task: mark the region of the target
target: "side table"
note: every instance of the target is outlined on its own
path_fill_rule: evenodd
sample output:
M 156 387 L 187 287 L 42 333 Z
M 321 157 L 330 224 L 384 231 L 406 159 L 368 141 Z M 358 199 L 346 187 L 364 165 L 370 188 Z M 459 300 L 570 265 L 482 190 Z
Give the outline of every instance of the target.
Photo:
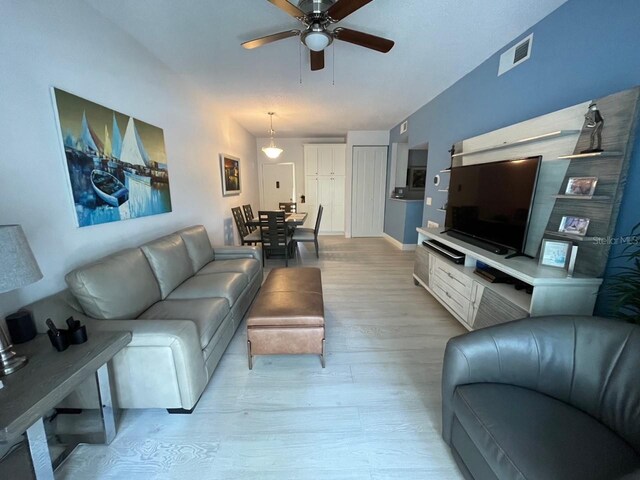
M 15 373 L 3 378 L 4 386 L 0 391 L 0 443 L 7 443 L 15 440 L 26 431 L 33 468 L 37 479 L 53 480 L 54 476 L 52 463 L 44 427 L 43 416 L 57 405 L 91 375 L 95 375 L 99 392 L 101 416 L 105 434 L 105 444 L 111 443 L 116 433 L 115 418 L 107 364 L 115 355 L 131 341 L 131 332 L 100 332 L 89 334 L 88 342 L 78 345 L 72 345 L 64 352 L 57 352 L 51 345 L 46 335 L 38 335 L 34 340 L 14 347 L 19 354 L 29 356 L 27 365 Z

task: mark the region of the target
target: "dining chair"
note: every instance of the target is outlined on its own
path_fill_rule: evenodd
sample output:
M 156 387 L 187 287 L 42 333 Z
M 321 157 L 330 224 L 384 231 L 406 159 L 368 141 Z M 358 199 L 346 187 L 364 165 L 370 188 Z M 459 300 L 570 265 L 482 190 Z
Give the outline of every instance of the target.
M 247 222 L 253 219 L 254 217 L 251 205 L 247 204 L 242 206 L 245 218 Z M 257 226 L 247 224 L 247 227 L 250 232 L 252 232 L 257 229 Z
M 263 267 L 264 265 L 267 252 L 272 253 L 279 250 L 284 250 L 285 260 L 285 266 L 288 266 L 289 250 L 291 238 L 288 234 L 288 230 L 285 221 L 285 211 L 259 211 L 258 215 L 259 221 L 259 230 L 263 251 Z
M 308 228 L 296 228 L 293 234 L 292 239 L 296 244 L 297 248 L 297 242 L 314 242 L 316 254 L 316 257 L 319 258 L 319 254 L 318 235 L 324 207 L 320 204 L 318 212 L 314 229 Z
M 279 202 L 279 209 L 285 211 L 285 213 L 297 213 L 297 203 L 295 202 Z
M 240 207 L 231 208 L 235 223 L 241 238 L 241 245 L 254 245 L 261 242 L 260 233 L 256 231 L 250 232 L 246 224 L 242 211 Z

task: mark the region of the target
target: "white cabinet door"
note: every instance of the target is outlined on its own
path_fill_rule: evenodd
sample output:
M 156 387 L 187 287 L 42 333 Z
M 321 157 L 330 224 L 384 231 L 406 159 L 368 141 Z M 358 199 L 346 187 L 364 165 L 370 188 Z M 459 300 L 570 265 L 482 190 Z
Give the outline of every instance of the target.
M 383 235 L 386 182 L 387 154 L 387 147 L 381 146 L 353 147 L 352 201 L 351 224 L 353 237 L 378 237 Z
M 318 175 L 331 175 L 333 171 L 333 149 L 331 145 L 318 145 L 317 148 L 317 167 Z
M 304 156 L 305 176 L 312 175 L 318 175 L 318 145 L 304 145 Z
M 306 203 L 299 206 L 299 210 L 309 213 L 304 225 L 304 227 L 313 228 L 315 224 L 315 220 L 319 203 L 318 202 L 318 176 L 306 176 L 305 181 L 305 191 Z
M 333 159 L 333 165 L 332 174 L 335 175 L 342 176 L 346 175 L 346 149 L 345 145 L 336 145 L 332 147 Z
M 317 205 L 322 205 L 324 208 L 323 216 L 320 229 L 324 232 L 332 232 L 333 230 L 332 224 L 333 186 L 333 179 L 329 176 L 318 176 L 318 201 Z

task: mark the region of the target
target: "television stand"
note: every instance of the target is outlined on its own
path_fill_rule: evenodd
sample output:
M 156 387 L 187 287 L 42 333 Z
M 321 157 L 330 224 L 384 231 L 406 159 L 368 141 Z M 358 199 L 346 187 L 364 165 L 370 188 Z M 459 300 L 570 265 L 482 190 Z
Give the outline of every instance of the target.
M 506 256 L 505 259 L 510 259 L 518 257 L 525 257 L 530 259 L 534 259 L 534 257 L 527 254 L 523 252 L 516 252 L 512 254 Z
M 568 277 L 566 270 L 543 266 L 533 259 L 522 257 L 507 259 L 502 255 L 492 253 L 472 243 L 466 238 L 459 240 L 437 228 L 417 228 L 418 238 L 413 277 L 415 283 L 423 287 L 467 329 L 472 330 L 531 316 L 568 315 L 592 315 L 596 298 L 602 279 L 583 276 Z M 464 264 L 456 264 L 422 244 L 433 240 L 464 255 Z M 491 267 L 490 278 L 481 277 L 476 271 L 480 263 L 481 268 Z M 498 280 L 508 280 L 508 284 Z
M 495 254 L 502 255 L 508 253 L 508 249 L 499 245 L 470 236 L 451 230 L 447 230 L 442 232 L 449 236 L 465 242 L 483 249 Z

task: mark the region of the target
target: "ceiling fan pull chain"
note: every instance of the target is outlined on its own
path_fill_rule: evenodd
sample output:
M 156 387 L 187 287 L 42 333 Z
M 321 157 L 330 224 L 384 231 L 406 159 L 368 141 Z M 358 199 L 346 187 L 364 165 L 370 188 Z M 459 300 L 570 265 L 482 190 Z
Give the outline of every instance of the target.
M 332 44 L 332 67 L 333 73 L 332 71 L 333 76 L 332 81 L 332 85 L 335 86 L 335 44 Z
M 302 85 L 302 47 L 302 43 L 300 42 L 298 42 L 299 50 L 299 84 Z

